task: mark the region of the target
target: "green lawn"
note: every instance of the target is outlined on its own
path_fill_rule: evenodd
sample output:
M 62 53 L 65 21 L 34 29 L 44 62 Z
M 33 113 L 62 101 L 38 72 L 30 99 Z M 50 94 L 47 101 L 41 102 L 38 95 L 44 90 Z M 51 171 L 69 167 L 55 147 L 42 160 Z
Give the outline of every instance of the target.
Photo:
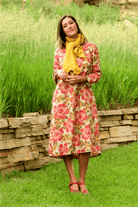
M 116 207 L 138 207 L 138 149 L 138 143 L 136 142 L 129 145 L 125 145 L 118 147 L 120 148 L 112 149 L 103 152 L 101 156 L 90 159 L 89 165 L 87 173 L 86 180 L 87 187 L 90 193 L 89 195 L 83 195 L 79 192 L 78 194 L 74 194 L 70 193 L 68 188 L 69 180 L 67 172 L 64 165 L 63 161 L 56 163 L 48 165 L 37 171 L 23 172 L 13 172 L 8 175 L 3 179 L 1 175 L 0 187 L 1 191 L 0 199 L 1 197 L 1 203 L 0 203 L 2 207 L 41 207 L 45 206 L 52 207 Z M 74 159 L 74 164 L 75 172 L 78 178 L 78 161 Z

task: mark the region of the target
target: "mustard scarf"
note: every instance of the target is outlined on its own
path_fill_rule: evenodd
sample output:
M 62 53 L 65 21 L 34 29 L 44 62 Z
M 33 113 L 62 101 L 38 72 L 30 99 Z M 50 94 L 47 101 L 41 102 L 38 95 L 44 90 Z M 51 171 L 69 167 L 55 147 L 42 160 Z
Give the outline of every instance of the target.
M 73 73 L 78 75 L 81 71 L 76 61 L 77 57 L 81 57 L 85 59 L 86 61 L 87 59 L 84 54 L 83 50 L 81 46 L 82 43 L 83 45 L 84 40 L 84 36 L 81 34 L 79 34 L 77 39 L 74 39 L 67 37 L 66 38 L 67 41 L 65 42 L 66 50 L 66 54 L 65 59 L 63 65 L 63 69 L 67 74 L 71 71 L 75 72 Z

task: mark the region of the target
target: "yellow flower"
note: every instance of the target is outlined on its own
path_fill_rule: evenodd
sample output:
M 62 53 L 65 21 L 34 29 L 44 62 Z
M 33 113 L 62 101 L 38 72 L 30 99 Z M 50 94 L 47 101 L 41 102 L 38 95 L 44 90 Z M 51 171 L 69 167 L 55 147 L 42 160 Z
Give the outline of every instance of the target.
M 61 94 L 60 96 L 56 98 L 56 102 L 59 103 L 61 102 L 62 98 Z
M 64 123 L 63 122 L 60 118 L 57 118 L 55 122 L 55 123 L 57 127 L 56 126 L 57 129 L 61 127 L 60 126 Z
M 84 63 L 82 66 L 84 71 L 87 67 L 88 63 Z
M 70 135 L 68 135 L 68 141 L 72 141 L 72 136 Z
M 55 147 L 58 146 L 58 143 L 56 142 L 54 142 L 53 145 L 53 149 L 57 148 Z
M 62 140 L 65 142 L 67 142 L 67 135 L 63 135 L 65 136 L 62 136 Z

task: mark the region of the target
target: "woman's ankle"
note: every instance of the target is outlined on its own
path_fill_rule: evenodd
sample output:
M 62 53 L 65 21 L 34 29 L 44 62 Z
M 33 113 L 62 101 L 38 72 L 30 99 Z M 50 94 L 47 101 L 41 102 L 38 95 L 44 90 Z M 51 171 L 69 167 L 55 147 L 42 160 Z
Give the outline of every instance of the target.
M 80 179 L 79 177 L 78 183 L 85 183 L 85 179 Z

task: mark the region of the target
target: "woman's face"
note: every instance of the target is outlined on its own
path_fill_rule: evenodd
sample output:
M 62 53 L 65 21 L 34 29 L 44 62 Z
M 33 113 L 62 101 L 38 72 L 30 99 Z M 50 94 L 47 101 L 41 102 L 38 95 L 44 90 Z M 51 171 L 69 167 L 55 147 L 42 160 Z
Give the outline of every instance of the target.
M 76 23 L 71 19 L 73 18 L 67 17 L 66 18 L 62 20 L 62 26 L 63 30 L 66 35 L 67 36 L 71 38 L 76 39 L 78 36 L 78 29 Z

